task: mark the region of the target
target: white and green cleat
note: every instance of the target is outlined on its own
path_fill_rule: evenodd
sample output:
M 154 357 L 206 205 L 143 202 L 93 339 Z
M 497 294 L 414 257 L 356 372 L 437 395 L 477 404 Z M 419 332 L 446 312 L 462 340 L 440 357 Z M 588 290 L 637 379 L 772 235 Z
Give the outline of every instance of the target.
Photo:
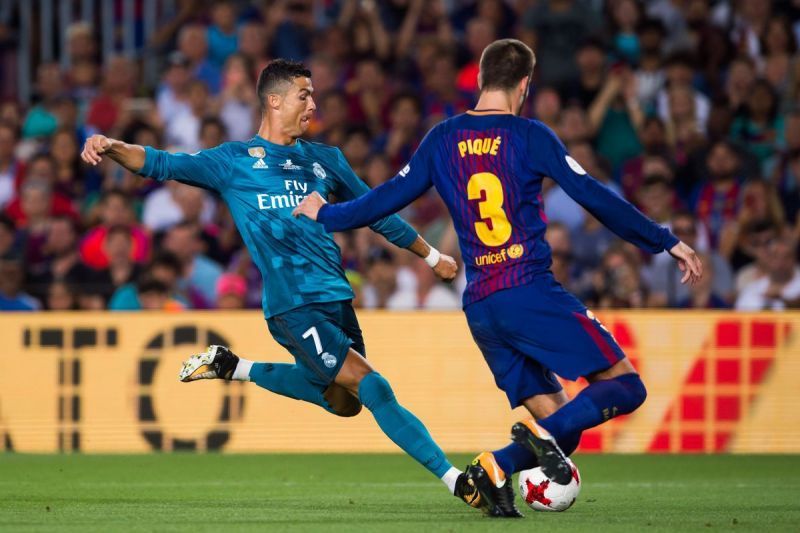
M 189 382 L 204 379 L 221 379 L 230 380 L 239 360 L 237 356 L 226 347 L 218 345 L 211 345 L 205 352 L 190 356 L 183 364 L 179 376 L 179 380 L 183 382 Z

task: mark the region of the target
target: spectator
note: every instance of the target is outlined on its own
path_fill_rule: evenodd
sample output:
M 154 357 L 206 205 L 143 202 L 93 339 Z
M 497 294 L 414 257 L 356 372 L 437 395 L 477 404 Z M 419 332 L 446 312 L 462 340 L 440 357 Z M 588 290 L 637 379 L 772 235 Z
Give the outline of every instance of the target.
M 387 308 L 388 303 L 397 290 L 397 267 L 394 262 L 391 254 L 386 250 L 381 248 L 371 253 L 367 261 L 366 278 L 366 283 L 363 288 L 362 292 L 364 308 L 370 309 L 374 308 L 383 309 Z
M 638 64 L 641 51 L 641 44 L 637 32 L 643 16 L 641 5 L 635 0 L 619 0 L 608 4 L 611 12 L 612 41 L 616 55 L 630 64 Z
M 652 116 L 645 119 L 638 133 L 640 143 L 642 147 L 642 153 L 626 161 L 621 168 L 621 184 L 625 197 L 629 199 L 635 199 L 636 193 L 643 183 L 645 176 L 645 170 L 646 162 L 658 157 L 668 168 L 671 155 L 667 141 L 667 132 L 664 123 L 658 117 Z
M 215 210 L 215 203 L 203 190 L 175 181 L 169 180 L 160 188 L 148 195 L 144 204 L 142 218 L 144 225 L 153 232 L 158 232 L 166 230 L 182 221 L 187 219 L 205 226 L 213 221 Z M 199 200 L 199 212 L 195 209 Z
M 486 46 L 495 40 L 496 36 L 496 29 L 489 20 L 478 18 L 473 18 L 467 23 L 465 40 L 470 59 L 458 72 L 456 84 L 459 90 L 473 94 L 477 92 L 478 88 L 478 80 L 479 60 L 482 52 Z M 541 62 L 541 54 L 537 60 Z
M 745 287 L 753 282 L 766 277 L 768 273 L 768 251 L 771 244 L 776 241 L 781 234 L 780 227 L 772 225 L 768 220 L 752 221 L 743 227 L 739 245 L 736 252 L 739 264 L 735 280 L 735 288 L 738 295 Z
M 3 214 L 0 214 L 0 259 L 18 256 L 21 254 L 21 243 L 13 221 L 7 216 Z
M 578 79 L 578 72 L 573 59 L 582 40 L 594 34 L 594 26 L 591 13 L 575 0 L 551 0 L 547 2 L 538 2 L 523 13 L 523 25 L 535 32 L 537 43 L 536 53 L 537 57 L 537 73 L 539 82 L 550 86 L 563 87 Z
M 638 37 L 640 48 L 640 58 L 635 73 L 638 99 L 642 108 L 647 114 L 655 111 L 657 94 L 666 80 L 663 68 L 663 56 L 664 40 L 667 34 L 663 25 L 658 19 L 648 19 L 643 21 L 638 31 Z
M 46 309 L 52 311 L 71 311 L 77 309 L 77 300 L 74 288 L 64 281 L 57 281 L 48 286 L 46 301 Z
M 188 107 L 181 110 L 165 128 L 165 136 L 167 143 L 176 147 L 183 151 L 192 153 L 201 149 L 200 136 L 201 122 L 211 109 L 208 88 L 202 80 L 192 80 L 188 85 L 187 100 Z
M 784 95 L 788 89 L 793 59 L 798 50 L 796 38 L 789 19 L 783 16 L 774 16 L 768 22 L 760 38 L 760 44 L 763 55 L 762 75 L 780 95 Z
M 796 264 L 796 245 L 787 239 L 779 239 L 769 245 L 767 249 L 767 275 L 744 286 L 736 302 L 736 309 L 742 311 L 749 311 L 770 310 L 779 311 L 791 307 L 797 307 L 800 300 L 800 269 Z
M 430 267 L 422 261 L 414 260 L 412 264 L 412 269 L 415 276 L 416 285 L 397 291 L 386 301 L 386 307 L 391 310 L 410 310 L 414 309 L 441 310 L 459 309 L 461 304 L 460 298 L 451 290 L 440 283 Z
M 744 227 L 762 222 L 781 231 L 784 225 L 784 213 L 778 196 L 773 186 L 767 182 L 760 180 L 752 180 L 745 183 L 741 191 L 742 203 L 735 221 L 730 222 L 724 227 L 719 246 L 720 253 L 728 259 L 735 271 L 751 260 L 750 256 L 741 252 L 742 241 L 740 239 L 740 233 Z
M 345 141 L 348 129 L 347 98 L 343 91 L 334 90 L 330 92 L 322 94 L 319 100 L 319 112 L 320 118 L 317 127 L 316 139 L 320 142 L 331 145 L 338 146 L 342 146 Z
M 167 61 L 167 68 L 164 73 L 156 94 L 157 108 L 161 120 L 167 125 L 183 112 L 189 111 L 188 96 L 188 90 L 192 77 L 190 60 L 183 52 L 176 50 L 169 54 Z
M 232 0 L 215 1 L 211 8 L 211 19 L 212 23 L 207 30 L 207 40 L 209 51 L 209 60 L 216 67 L 221 68 L 230 56 L 236 52 L 238 44 L 238 38 L 236 24 L 236 8 Z
M 141 310 L 150 311 L 174 311 L 182 309 L 179 303 L 170 299 L 168 285 L 156 279 L 146 279 L 137 285 L 137 297 L 141 305 Z
M 24 275 L 22 262 L 18 259 L 7 259 L 0 259 L 0 311 L 35 311 L 40 309 L 41 305 L 36 299 L 22 291 L 22 284 Z
M 236 274 L 231 273 L 227 273 L 220 276 L 217 281 L 216 288 L 216 296 L 217 308 L 226 310 L 235 309 L 242 309 L 245 307 L 246 285 L 244 278 Z
M 173 303 L 169 305 L 174 308 L 185 308 L 187 300 L 183 295 L 178 292 L 178 282 L 183 274 L 183 267 L 180 261 L 174 254 L 167 252 L 160 252 L 142 272 L 136 282 L 130 282 L 118 288 L 113 294 L 109 302 L 109 309 L 119 311 L 129 311 L 142 309 L 142 303 L 139 297 L 139 284 L 150 280 L 158 281 L 167 287 L 168 300 Z
M 17 130 L 10 123 L 0 122 L 0 211 L 15 199 L 16 195 L 16 185 L 21 181 L 25 171 L 24 165 L 15 155 L 15 151 L 19 138 Z
M 104 251 L 109 260 L 107 274 L 110 284 L 114 290 L 137 279 L 140 275 L 142 270 L 141 266 L 132 260 L 133 242 L 132 236 L 128 227 L 124 226 L 111 226 L 107 233 L 103 245 Z
M 762 173 L 767 173 L 777 148 L 779 134 L 783 131 L 783 117 L 778 114 L 779 103 L 777 94 L 767 80 L 760 79 L 754 83 L 741 112 L 734 122 L 731 129 L 731 138 L 747 145 L 749 149 L 757 156 L 761 165 Z
M 644 115 L 639 105 L 634 74 L 626 64 L 616 64 L 609 73 L 608 78 L 601 91 L 590 106 L 588 116 L 592 131 L 597 135 L 597 152 L 610 161 L 613 169 L 618 169 L 624 161 L 640 154 L 641 148 L 636 132 L 644 123 Z
M 62 281 L 73 287 L 79 284 L 86 283 L 99 286 L 102 290 L 108 292 L 110 288 L 110 280 L 107 272 L 95 270 L 82 263 L 78 249 L 79 228 L 76 222 L 68 217 L 61 216 L 53 218 L 48 224 L 44 243 L 41 250 L 42 257 L 39 263 L 29 262 L 28 285 L 29 292 L 40 300 L 44 301 L 50 285 L 58 281 Z
M 584 109 L 588 109 L 600 93 L 606 78 L 606 53 L 605 48 L 601 40 L 594 38 L 586 38 L 580 45 L 576 52 L 577 75 L 570 85 L 569 94 L 570 101 L 575 101 Z M 541 71 L 541 66 L 535 70 Z
M 53 133 L 58 125 L 55 109 L 56 100 L 63 90 L 63 80 L 59 66 L 55 63 L 41 63 L 37 69 L 36 88 L 38 99 L 38 104 L 31 108 L 26 115 L 24 124 L 22 128 L 22 136 L 27 139 L 47 137 Z
M 722 297 L 714 292 L 714 265 L 709 255 L 702 253 L 698 255 L 704 266 L 704 270 L 702 278 L 696 283 L 687 287 L 690 295 L 678 302 L 677 307 L 681 308 L 704 309 L 725 309 L 730 308 L 730 304 Z
M 266 29 L 263 24 L 255 20 L 251 20 L 243 23 L 239 27 L 238 46 L 238 51 L 248 59 L 248 63 L 252 70 L 249 76 L 254 79 L 268 63 L 269 59 L 267 55 L 267 40 Z M 313 69 L 315 82 L 317 81 L 317 74 Z
M 132 60 L 120 55 L 109 58 L 104 66 L 103 78 L 100 92 L 92 101 L 87 112 L 86 123 L 103 132 L 111 132 L 123 112 L 123 103 L 135 93 L 138 76 L 136 65 Z
M 136 222 L 129 197 L 118 190 L 111 190 L 104 193 L 100 205 L 100 224 L 87 232 L 80 243 L 80 249 L 82 260 L 89 266 L 96 269 L 101 269 L 109 267 L 109 259 L 104 250 L 104 242 L 110 227 L 121 226 L 129 227 L 133 243 L 131 253 L 131 259 L 136 262 L 142 263 L 149 257 L 150 249 L 150 240 L 148 235 Z
M 648 307 L 677 307 L 689 300 L 692 296 L 688 286 L 680 282 L 683 276 L 675 261 L 669 260 L 657 260 L 657 255 L 651 266 L 643 271 L 643 275 L 649 290 Z M 710 290 L 725 301 L 730 302 L 733 296 L 733 276 L 729 265 L 723 257 L 712 251 L 705 255 L 704 266 L 713 270 L 713 282 Z M 683 211 L 673 214 L 671 222 L 671 231 L 680 239 L 695 250 L 700 249 L 698 243 L 701 232 L 697 219 L 691 212 Z
M 214 307 L 216 303 L 216 294 L 215 290 L 217 281 L 222 274 L 222 268 L 212 260 L 201 253 L 202 242 L 200 238 L 198 225 L 191 222 L 182 222 L 167 230 L 162 243 L 163 249 L 174 254 L 181 263 L 183 274 L 177 286 L 188 295 L 193 308 L 205 309 Z
M 593 283 L 593 291 L 589 294 L 587 299 L 597 308 L 640 308 L 646 306 L 647 293 L 641 282 L 638 266 L 630 253 L 622 246 L 614 246 L 609 249 L 604 256 L 600 270 L 595 273 Z
M 196 81 L 202 82 L 209 91 L 215 95 L 219 93 L 221 88 L 221 68 L 208 59 L 208 44 L 206 28 L 200 24 L 193 23 L 183 26 L 178 35 L 178 50 L 189 59 L 190 69 Z
M 373 144 L 372 152 L 385 154 L 394 168 L 402 168 L 410 159 L 416 148 L 421 137 L 422 105 L 418 97 L 410 93 L 400 93 L 393 99 L 390 109 L 390 126 L 387 132 L 377 137 Z
M 711 246 L 715 249 L 719 248 L 720 239 L 724 226 L 735 219 L 740 207 L 739 157 L 735 149 L 728 141 L 717 141 L 712 147 L 708 154 L 706 163 L 709 176 L 707 183 L 702 183 L 694 195 L 692 203 L 696 215 L 708 230 Z
M 224 66 L 221 99 L 221 104 L 219 116 L 224 125 L 224 129 L 227 133 L 224 140 L 245 141 L 250 139 L 256 123 L 257 116 L 258 102 L 255 90 L 255 78 L 251 75 L 252 67 L 247 57 L 241 54 L 232 54 L 228 58 Z M 204 148 L 215 146 L 220 143 L 212 144 L 203 144 Z

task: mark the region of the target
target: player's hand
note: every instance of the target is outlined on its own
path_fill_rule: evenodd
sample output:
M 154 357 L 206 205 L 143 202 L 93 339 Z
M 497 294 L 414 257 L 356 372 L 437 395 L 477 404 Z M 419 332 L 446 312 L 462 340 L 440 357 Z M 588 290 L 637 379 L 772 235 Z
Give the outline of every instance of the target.
M 445 254 L 441 254 L 439 261 L 433 269 L 434 272 L 439 279 L 446 282 L 450 282 L 454 280 L 458 271 L 458 266 L 454 258 Z
M 293 210 L 292 214 L 295 218 L 304 215 L 312 220 L 316 221 L 319 211 L 327 202 L 318 192 L 314 191 L 309 195 Z
M 102 155 L 106 153 L 112 146 L 112 140 L 102 135 L 97 134 L 87 138 L 81 156 L 82 160 L 87 163 L 95 166 L 102 161 Z
M 680 269 L 684 274 L 680 282 L 684 284 L 688 282 L 693 285 L 702 278 L 703 271 L 703 267 L 702 263 L 696 254 L 694 250 L 683 242 L 680 242 L 669 250 L 670 255 L 678 261 L 678 265 Z

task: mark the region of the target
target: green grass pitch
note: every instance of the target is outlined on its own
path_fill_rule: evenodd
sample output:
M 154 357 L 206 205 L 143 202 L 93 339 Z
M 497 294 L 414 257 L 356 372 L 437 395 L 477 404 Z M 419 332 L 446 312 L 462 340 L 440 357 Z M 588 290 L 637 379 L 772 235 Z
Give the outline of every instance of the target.
M 444 486 L 411 460 L 401 455 L 198 455 L 192 454 L 120 455 L 44 455 L 0 454 L 0 531 L 388 531 L 423 533 L 438 531 L 589 531 L 596 533 L 607 531 L 800 531 L 800 456 L 643 456 L 593 455 L 575 456 L 584 484 L 578 502 L 565 513 L 536 513 L 517 500 L 527 518 L 515 520 L 488 519 L 446 494 Z M 467 464 L 468 456 L 457 456 L 457 464 Z

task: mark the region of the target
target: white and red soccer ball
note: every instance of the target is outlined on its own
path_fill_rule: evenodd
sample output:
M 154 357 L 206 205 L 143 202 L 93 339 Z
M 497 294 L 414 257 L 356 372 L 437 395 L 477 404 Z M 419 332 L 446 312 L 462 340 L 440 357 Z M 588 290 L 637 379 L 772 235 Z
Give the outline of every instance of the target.
M 528 506 L 537 511 L 563 511 L 571 507 L 578 497 L 581 486 L 580 474 L 574 463 L 568 459 L 572 472 L 572 479 L 568 485 L 560 485 L 550 480 L 539 467 L 520 472 L 518 480 L 520 495 Z

